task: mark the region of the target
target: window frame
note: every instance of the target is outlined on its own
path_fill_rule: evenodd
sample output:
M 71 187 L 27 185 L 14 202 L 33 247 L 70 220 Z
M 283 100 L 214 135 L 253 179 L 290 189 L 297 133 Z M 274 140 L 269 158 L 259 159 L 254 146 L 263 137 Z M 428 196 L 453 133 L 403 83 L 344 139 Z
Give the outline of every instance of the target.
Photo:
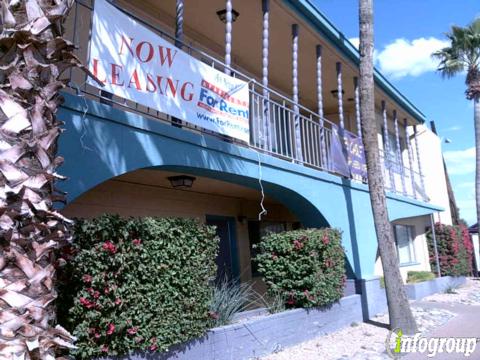
M 398 224 L 394 224 L 394 234 L 398 260 L 400 266 L 407 266 L 420 264 L 417 259 L 417 256 L 414 243 L 416 238 L 415 227 L 412 225 Z M 406 229 L 408 238 L 408 243 L 409 257 L 408 261 L 402 261 L 401 256 L 400 258 L 399 237 L 398 232 L 400 228 Z

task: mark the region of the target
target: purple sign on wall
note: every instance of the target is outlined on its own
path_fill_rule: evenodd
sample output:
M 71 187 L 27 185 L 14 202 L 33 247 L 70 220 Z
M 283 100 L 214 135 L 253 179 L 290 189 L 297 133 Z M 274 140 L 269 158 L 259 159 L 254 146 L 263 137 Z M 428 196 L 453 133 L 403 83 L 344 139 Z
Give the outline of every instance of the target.
M 362 139 L 357 137 L 353 134 L 343 129 L 339 129 L 338 126 L 332 125 L 332 135 L 331 148 L 332 162 L 331 167 L 333 171 L 347 177 L 362 181 L 367 178 L 367 173 L 364 149 Z

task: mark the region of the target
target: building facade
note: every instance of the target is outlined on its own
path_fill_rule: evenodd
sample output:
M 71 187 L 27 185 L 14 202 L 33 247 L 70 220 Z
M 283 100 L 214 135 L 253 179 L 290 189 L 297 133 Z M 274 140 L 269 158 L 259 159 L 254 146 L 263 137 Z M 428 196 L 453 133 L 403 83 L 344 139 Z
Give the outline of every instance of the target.
M 358 86 L 358 51 L 308 0 L 184 1 L 129 1 L 83 0 L 77 2 L 66 24 L 67 34 L 78 47 L 77 55 L 97 78 L 97 84 L 78 69 L 66 74 L 70 80 L 58 118 L 65 122 L 65 131 L 60 140 L 59 151 L 66 160 L 61 172 L 69 178 L 62 185 L 70 200 L 62 212 L 69 217 L 91 217 L 106 213 L 117 213 L 123 216 L 171 216 L 192 217 L 216 226 L 221 242 L 218 264 L 230 275 L 245 281 L 254 280 L 260 290 L 263 286 L 251 259 L 254 254 L 252 247 L 265 233 L 305 227 L 336 227 L 342 231 L 349 279 L 366 283 L 382 274 L 362 157 Z M 448 207 L 428 191 L 431 167 L 422 155 L 426 150 L 419 130 L 426 119 L 417 108 L 376 71 L 375 86 L 379 145 L 382 158 L 390 219 L 394 225 L 402 270 L 430 270 L 424 232 L 432 215 Z M 181 69 L 182 75 L 203 76 L 198 102 L 204 110 L 217 115 L 215 127 L 211 118 L 196 116 L 195 122 L 181 103 L 195 97 L 189 81 L 178 81 L 171 69 L 161 76 L 139 75 L 145 65 L 155 70 L 176 59 L 188 59 Z M 204 80 L 213 74 L 216 79 L 241 85 L 247 101 Z M 171 179 L 176 176 L 188 176 L 192 186 L 177 186 Z M 240 126 L 225 130 L 229 120 L 240 118 Z M 102 58 L 105 54 L 125 63 L 115 63 Z M 247 107 L 241 111 L 226 103 Z M 236 132 L 244 123 L 247 131 Z

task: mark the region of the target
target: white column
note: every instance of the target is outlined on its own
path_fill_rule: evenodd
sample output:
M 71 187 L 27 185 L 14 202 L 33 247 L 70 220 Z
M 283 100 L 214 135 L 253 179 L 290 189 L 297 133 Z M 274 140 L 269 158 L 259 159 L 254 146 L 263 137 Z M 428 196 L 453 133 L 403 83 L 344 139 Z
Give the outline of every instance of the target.
M 231 55 L 232 33 L 232 10 L 233 8 L 231 0 L 226 0 L 226 16 L 225 39 L 225 73 L 231 75 Z
M 298 24 L 293 24 L 292 27 L 292 88 L 294 107 L 294 111 L 295 115 L 294 124 L 295 148 L 296 158 L 299 162 L 303 162 L 302 149 L 301 128 L 299 115 L 298 98 L 298 48 Z
M 269 98 L 268 86 L 269 80 L 268 81 L 269 49 L 269 0 L 262 0 L 263 23 L 262 36 L 262 74 L 263 96 L 263 139 L 265 147 L 269 150 L 271 150 L 270 141 L 270 129 Z
M 388 120 L 387 116 L 386 103 L 382 100 L 381 104 L 382 108 L 383 123 L 384 145 L 384 165 L 388 171 L 391 189 L 392 192 L 395 192 L 395 186 L 394 175 L 392 169 L 392 163 L 390 157 L 390 144 L 388 130 Z
M 183 34 L 184 12 L 184 0 L 176 0 L 176 17 L 175 38 L 176 36 L 175 44 L 178 48 L 182 48 L 183 42 Z
M 412 189 L 412 194 L 414 198 L 417 198 L 415 186 L 415 182 L 413 164 L 413 154 L 412 152 L 410 140 L 407 129 L 407 119 L 404 119 L 404 126 L 406 141 L 408 156 L 410 172 L 411 183 Z
M 339 120 L 340 127 L 343 131 L 344 127 L 344 123 L 343 104 L 343 96 L 342 75 L 342 64 L 339 62 L 336 63 L 337 79 L 338 102 Z
M 354 77 L 354 90 L 355 110 L 355 115 L 357 131 L 357 137 L 362 138 L 361 120 L 360 113 L 360 99 L 359 90 L 358 77 Z
M 422 188 L 423 194 L 421 194 L 426 196 L 425 191 L 425 187 L 422 169 L 422 165 L 421 163 L 419 147 L 418 142 L 417 129 L 417 125 L 414 125 L 414 137 L 416 152 L 417 162 L 420 180 L 421 190 Z
M 326 133 L 324 126 L 323 96 L 322 89 L 323 91 L 322 80 L 322 46 L 317 44 L 316 49 L 316 55 L 317 59 L 316 63 L 317 77 L 317 103 L 319 119 L 319 131 L 320 151 L 321 167 L 327 170 L 329 169 L 327 162 L 325 138 Z
M 402 154 L 401 151 L 401 146 L 399 132 L 398 126 L 397 111 L 395 110 L 394 109 L 393 113 L 396 142 L 396 146 L 397 150 L 396 153 L 397 157 L 400 167 L 400 172 L 402 188 L 403 194 L 406 195 L 407 191 L 406 192 L 405 176 L 405 172 Z

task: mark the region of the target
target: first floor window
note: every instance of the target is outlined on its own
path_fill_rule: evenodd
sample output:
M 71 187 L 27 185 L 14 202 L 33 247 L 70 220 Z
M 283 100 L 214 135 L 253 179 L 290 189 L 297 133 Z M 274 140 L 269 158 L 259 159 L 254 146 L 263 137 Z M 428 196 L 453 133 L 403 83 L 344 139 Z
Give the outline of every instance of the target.
M 402 225 L 394 225 L 395 232 L 395 236 L 399 261 L 400 265 L 412 263 L 416 261 L 415 257 L 414 244 L 414 230 L 412 226 Z

